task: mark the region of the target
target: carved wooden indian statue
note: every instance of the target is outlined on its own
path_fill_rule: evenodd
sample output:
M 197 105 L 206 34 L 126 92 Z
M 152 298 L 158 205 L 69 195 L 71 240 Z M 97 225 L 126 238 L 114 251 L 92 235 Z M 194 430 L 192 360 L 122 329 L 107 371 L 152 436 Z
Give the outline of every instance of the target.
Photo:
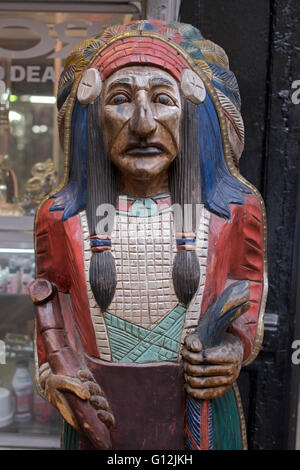
M 264 205 L 258 192 L 238 172 L 238 160 L 243 150 L 244 134 L 238 87 L 224 50 L 204 37 L 191 25 L 158 21 L 141 21 L 108 28 L 104 33 L 78 45 L 67 59 L 59 84 L 58 101 L 60 134 L 65 154 L 65 177 L 63 183 L 38 209 L 35 226 L 37 278 L 31 286 L 31 296 L 36 306 L 36 332 L 37 368 L 42 392 L 64 417 L 64 448 L 97 449 L 246 449 L 245 426 L 236 382 L 242 366 L 255 358 L 261 346 L 263 331 L 263 315 L 267 291 Z

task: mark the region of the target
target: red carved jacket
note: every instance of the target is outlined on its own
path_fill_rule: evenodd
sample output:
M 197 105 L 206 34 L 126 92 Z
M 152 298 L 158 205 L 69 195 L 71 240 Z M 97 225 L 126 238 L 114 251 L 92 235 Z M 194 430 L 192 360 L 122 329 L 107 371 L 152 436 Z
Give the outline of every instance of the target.
M 245 196 L 245 205 L 231 205 L 231 220 L 226 220 L 212 213 L 210 221 L 208 257 L 205 286 L 202 304 L 201 315 L 212 304 L 230 282 L 237 280 L 248 280 L 250 284 L 250 309 L 232 323 L 231 332 L 236 335 L 242 340 L 244 347 L 244 361 L 253 360 L 258 351 L 262 340 L 263 328 L 262 320 L 264 280 L 263 225 L 263 218 L 259 199 L 254 194 Z M 76 345 L 72 333 L 75 323 L 84 352 L 90 356 L 98 358 L 99 354 L 97 349 L 94 329 L 90 313 L 84 269 L 84 262 L 83 239 L 79 216 L 74 216 L 66 221 L 62 222 L 62 212 L 49 212 L 53 200 L 49 199 L 43 204 L 37 215 L 35 231 L 37 273 L 37 277 L 43 277 L 54 283 L 60 292 L 69 293 L 72 306 L 64 300 L 63 313 L 68 336 L 72 346 L 76 349 Z M 39 365 L 47 361 L 41 338 L 37 335 L 37 348 Z

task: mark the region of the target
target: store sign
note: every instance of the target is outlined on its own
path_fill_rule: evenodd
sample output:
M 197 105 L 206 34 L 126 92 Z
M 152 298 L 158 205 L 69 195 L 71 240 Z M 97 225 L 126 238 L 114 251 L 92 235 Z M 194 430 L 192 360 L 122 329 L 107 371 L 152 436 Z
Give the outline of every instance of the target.
M 38 66 L 28 66 L 12 65 L 10 69 L 10 82 L 19 82 L 23 81 L 32 82 L 40 82 L 44 83 L 50 80 L 55 83 L 56 79 L 54 68 L 53 66 L 48 66 L 44 67 Z M 4 68 L 0 66 L 0 80 L 5 80 L 5 72 Z
M 77 29 L 86 30 L 86 37 L 90 37 L 101 31 L 102 27 L 101 23 L 89 21 L 80 21 L 64 22 L 54 25 L 53 28 L 56 32 L 57 38 L 53 38 L 50 34 L 49 28 L 43 23 L 38 22 L 34 20 L 23 18 L 0 18 L 0 30 L 7 28 L 26 28 L 35 32 L 34 38 L 38 35 L 40 41 L 35 45 L 27 49 L 17 50 L 13 50 L 0 47 L 0 57 L 14 60 L 21 59 L 30 59 L 47 55 L 47 59 L 63 59 L 67 57 L 72 50 L 84 38 L 67 35 L 67 31 Z M 53 66 L 32 66 L 12 65 L 10 69 L 10 78 L 11 82 L 19 82 L 25 80 L 28 82 L 43 82 L 50 81 L 55 82 L 56 78 Z M 0 67 L 0 80 L 6 79 L 4 67 Z M 62 48 L 56 52 L 57 41 L 62 42 Z

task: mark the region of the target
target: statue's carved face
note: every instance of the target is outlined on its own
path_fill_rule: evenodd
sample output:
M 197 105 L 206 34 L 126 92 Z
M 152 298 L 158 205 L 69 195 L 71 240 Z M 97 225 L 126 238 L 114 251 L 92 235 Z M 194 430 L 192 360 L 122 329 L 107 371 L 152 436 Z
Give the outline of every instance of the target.
M 130 66 L 122 69 L 114 73 L 105 81 L 103 90 L 101 111 L 106 145 L 111 159 L 122 175 L 146 181 L 166 172 L 170 164 L 178 154 L 179 144 L 179 127 L 182 107 L 179 86 L 176 80 L 168 73 L 156 67 L 148 66 Z

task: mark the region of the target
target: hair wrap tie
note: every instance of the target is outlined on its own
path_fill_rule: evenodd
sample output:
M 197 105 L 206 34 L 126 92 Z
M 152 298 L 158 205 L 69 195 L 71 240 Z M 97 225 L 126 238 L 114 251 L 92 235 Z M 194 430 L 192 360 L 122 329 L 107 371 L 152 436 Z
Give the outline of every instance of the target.
M 91 251 L 94 252 L 102 252 L 111 250 L 112 242 L 111 243 L 111 238 L 107 235 L 92 235 L 91 237 L 90 235 Z
M 196 247 L 196 234 L 192 232 L 188 232 L 190 233 L 177 233 L 176 236 L 176 242 L 177 250 L 180 251 L 195 251 Z

